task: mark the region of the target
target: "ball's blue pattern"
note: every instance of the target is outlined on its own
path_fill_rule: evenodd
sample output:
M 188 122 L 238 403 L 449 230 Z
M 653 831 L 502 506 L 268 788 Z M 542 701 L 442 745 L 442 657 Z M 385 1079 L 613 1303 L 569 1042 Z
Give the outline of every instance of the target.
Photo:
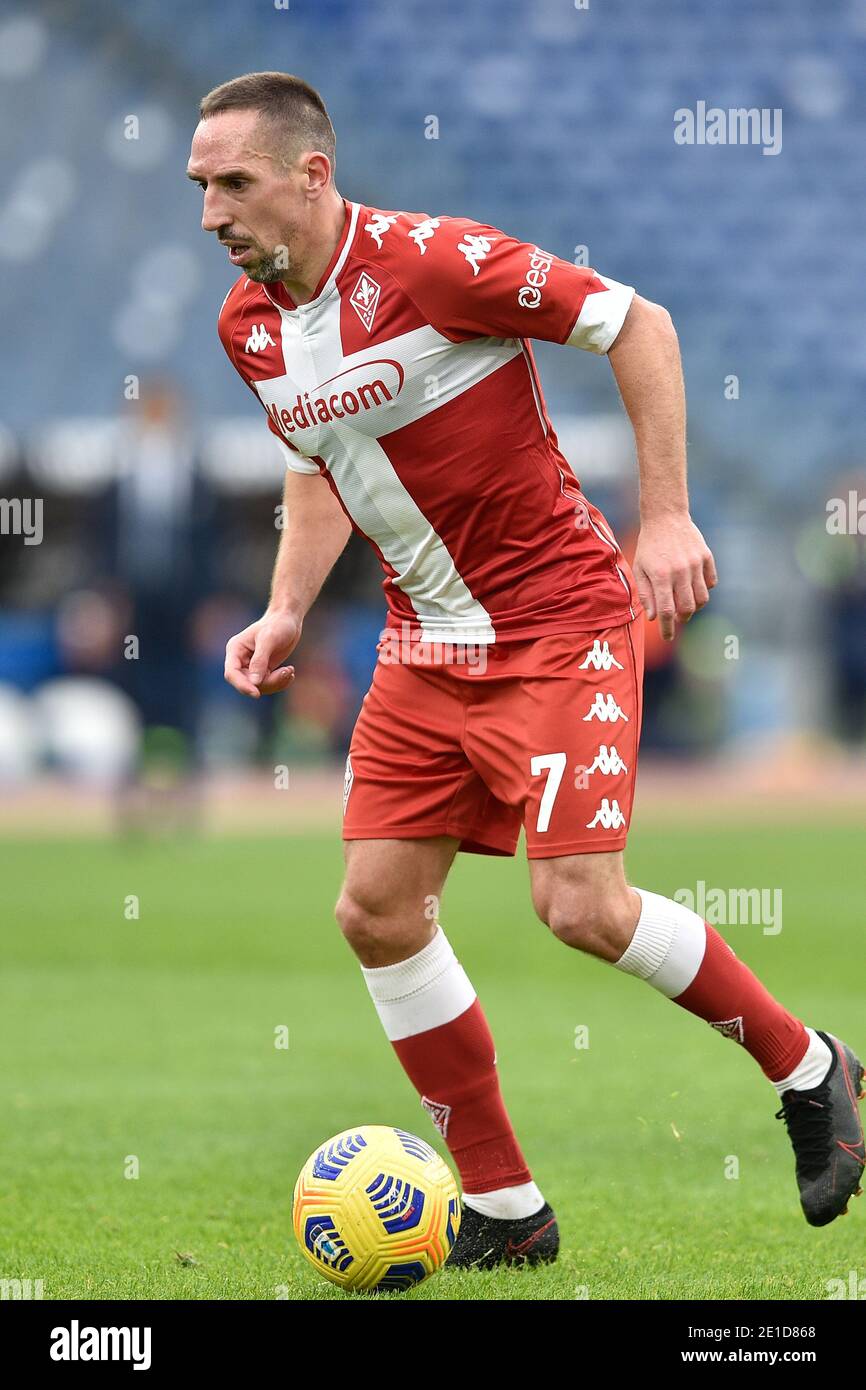
M 318 1151 L 313 1168 L 313 1175 L 315 1179 L 336 1180 L 349 1162 L 367 1145 L 362 1135 L 355 1134 L 341 1139 L 339 1143 L 332 1143 Z
M 410 1230 L 418 1225 L 423 1213 L 425 1201 L 424 1193 L 408 1181 L 380 1172 L 366 1190 L 384 1228 L 389 1234 L 400 1233 Z

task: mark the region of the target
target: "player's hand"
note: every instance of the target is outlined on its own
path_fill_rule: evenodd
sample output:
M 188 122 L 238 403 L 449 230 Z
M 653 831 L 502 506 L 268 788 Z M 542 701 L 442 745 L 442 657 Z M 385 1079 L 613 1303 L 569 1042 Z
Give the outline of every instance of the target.
M 667 517 L 642 524 L 633 565 L 639 596 L 650 621 L 658 616 L 661 635 L 666 642 L 674 639 L 677 621 L 685 623 L 709 601 L 709 592 L 717 583 L 717 573 L 713 556 L 701 533 L 687 515 L 680 517 Z
M 302 632 L 302 620 L 292 615 L 268 610 L 261 618 L 230 639 L 226 646 L 225 680 L 241 693 L 257 699 L 263 694 L 275 694 L 285 690 L 294 679 L 294 667 L 282 664 L 297 645 Z

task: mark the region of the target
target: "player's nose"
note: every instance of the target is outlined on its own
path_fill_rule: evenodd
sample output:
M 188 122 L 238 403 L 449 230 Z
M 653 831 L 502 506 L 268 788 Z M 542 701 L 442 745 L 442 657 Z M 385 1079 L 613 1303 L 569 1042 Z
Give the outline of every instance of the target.
M 218 192 L 211 198 L 209 188 L 205 193 L 202 214 L 202 229 L 208 232 L 218 231 L 221 227 L 229 225 L 230 217 L 226 209 L 221 206 Z

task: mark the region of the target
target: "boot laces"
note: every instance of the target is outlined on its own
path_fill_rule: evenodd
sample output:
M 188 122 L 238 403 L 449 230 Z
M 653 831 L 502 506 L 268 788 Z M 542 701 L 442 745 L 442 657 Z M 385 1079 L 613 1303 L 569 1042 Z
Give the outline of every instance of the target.
M 817 1177 L 826 1165 L 832 1146 L 832 1129 L 830 1107 L 825 1103 L 794 1091 L 784 1093 L 781 1109 L 776 1114 L 776 1118 L 784 1120 L 795 1154 L 798 1174 L 808 1178 Z

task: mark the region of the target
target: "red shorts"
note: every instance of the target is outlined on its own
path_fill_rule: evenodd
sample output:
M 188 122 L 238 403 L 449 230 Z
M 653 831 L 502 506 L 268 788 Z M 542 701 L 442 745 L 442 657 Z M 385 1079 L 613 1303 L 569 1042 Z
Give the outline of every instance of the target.
M 523 824 L 530 859 L 617 850 L 624 847 L 632 808 L 642 710 L 644 615 L 622 626 L 475 649 L 452 648 L 450 654 L 468 659 L 444 661 L 448 648 L 428 666 L 383 658 L 384 646 L 354 730 L 346 766 L 343 839 L 458 837 L 465 852 L 514 855 Z

